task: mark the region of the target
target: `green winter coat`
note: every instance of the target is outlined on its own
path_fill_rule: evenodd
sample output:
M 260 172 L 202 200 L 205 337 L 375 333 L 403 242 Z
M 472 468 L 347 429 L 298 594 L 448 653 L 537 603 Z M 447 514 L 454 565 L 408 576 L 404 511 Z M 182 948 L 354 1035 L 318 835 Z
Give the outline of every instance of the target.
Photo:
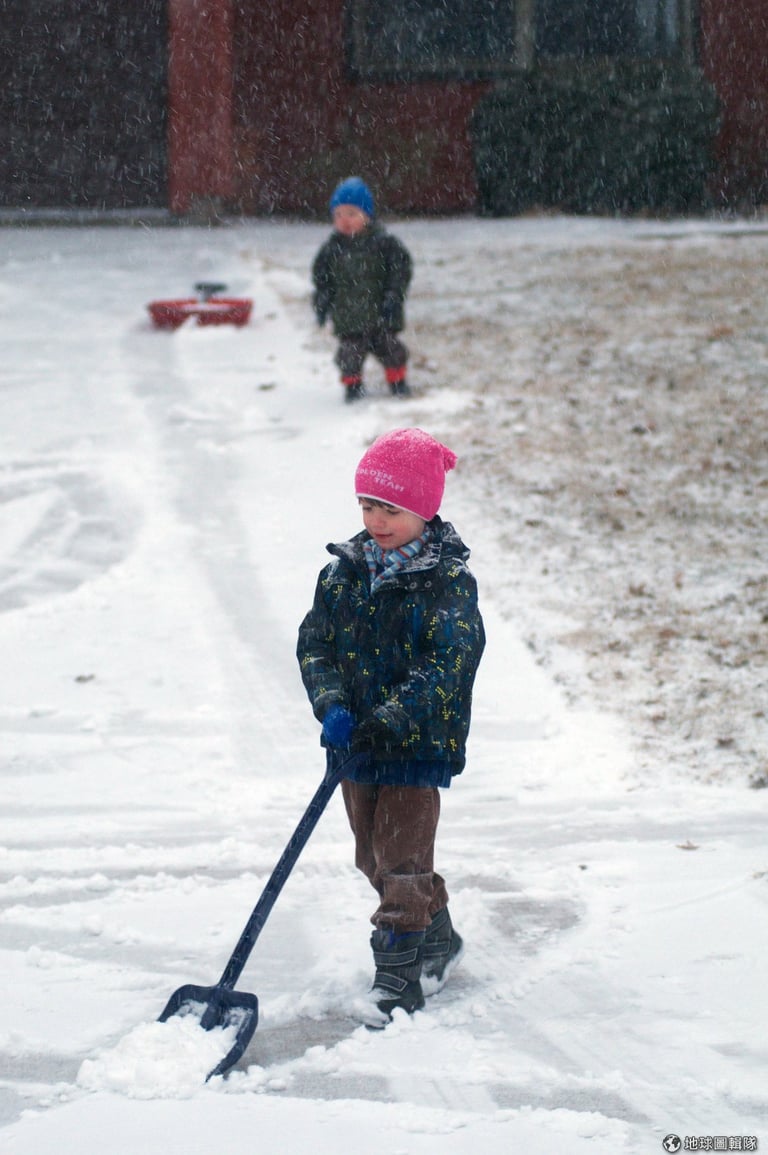
M 409 252 L 401 242 L 376 223 L 371 223 L 364 231 L 349 238 L 335 231 L 317 253 L 312 269 L 312 277 L 315 289 L 314 307 L 321 325 L 329 315 L 339 338 L 361 336 L 382 328 L 396 332 L 404 328 L 403 302 L 412 276 L 412 262 Z

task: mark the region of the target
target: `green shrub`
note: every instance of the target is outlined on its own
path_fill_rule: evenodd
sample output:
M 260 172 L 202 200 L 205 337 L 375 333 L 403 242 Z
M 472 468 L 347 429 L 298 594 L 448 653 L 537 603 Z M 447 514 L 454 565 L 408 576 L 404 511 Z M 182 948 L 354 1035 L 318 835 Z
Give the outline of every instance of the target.
M 523 75 L 485 95 L 474 109 L 471 127 L 481 212 L 491 215 L 517 214 L 539 205 L 576 213 L 696 212 L 707 206 L 707 182 L 713 166 L 713 145 L 718 126 L 718 107 L 714 91 L 695 71 L 645 65 L 597 69 L 575 68 L 567 75 L 550 75 L 539 71 Z

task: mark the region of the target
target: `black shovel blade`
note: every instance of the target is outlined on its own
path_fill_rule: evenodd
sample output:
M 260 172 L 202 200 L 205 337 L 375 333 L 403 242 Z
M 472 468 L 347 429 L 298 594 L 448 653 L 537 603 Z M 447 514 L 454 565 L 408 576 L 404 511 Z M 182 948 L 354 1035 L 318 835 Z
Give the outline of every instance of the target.
M 236 1031 L 235 1040 L 232 1047 L 207 1077 L 206 1081 L 227 1072 L 242 1056 L 255 1032 L 258 1022 L 258 1001 L 256 995 L 236 991 L 220 985 L 205 987 L 188 984 L 181 987 L 173 993 L 158 1020 L 162 1022 L 175 1015 L 195 1015 L 204 1031 L 220 1027 L 226 1029 L 234 1027 Z

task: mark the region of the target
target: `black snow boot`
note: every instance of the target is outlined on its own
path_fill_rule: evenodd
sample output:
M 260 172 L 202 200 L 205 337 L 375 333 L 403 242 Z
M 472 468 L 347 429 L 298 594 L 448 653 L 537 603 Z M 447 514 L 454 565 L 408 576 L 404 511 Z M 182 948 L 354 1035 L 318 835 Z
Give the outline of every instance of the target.
M 389 386 L 392 396 L 406 398 L 411 396 L 412 392 L 406 380 L 402 378 L 402 380 L 391 382 Z
M 424 998 L 420 981 L 425 932 L 414 932 L 398 934 L 393 929 L 376 929 L 371 936 L 371 944 L 376 970 L 372 990 L 372 994 L 378 1009 L 386 1020 L 390 1019 L 394 1010 L 400 1007 L 410 1014 L 424 1006 Z
M 453 968 L 460 960 L 464 951 L 464 945 L 461 937 L 452 925 L 448 909 L 446 906 L 435 915 L 426 931 L 423 956 L 424 994 L 431 995 L 440 990 L 447 980 Z
M 347 383 L 345 389 L 344 399 L 346 403 L 351 403 L 365 398 L 365 392 L 362 381 Z

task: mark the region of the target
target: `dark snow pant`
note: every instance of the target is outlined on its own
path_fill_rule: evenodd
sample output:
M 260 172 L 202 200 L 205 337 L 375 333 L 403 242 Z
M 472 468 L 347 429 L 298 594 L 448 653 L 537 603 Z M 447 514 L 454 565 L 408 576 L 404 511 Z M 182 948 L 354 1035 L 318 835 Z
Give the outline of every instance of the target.
M 440 811 L 440 797 L 438 788 L 360 784 L 346 779 L 342 781 L 342 793 L 356 845 L 355 864 L 366 876 L 379 895 L 380 903 L 370 921 L 378 928 L 393 927 L 399 933 L 426 930 L 435 914 L 448 905 L 448 895 L 443 878 L 433 870 L 435 840 Z
M 379 329 L 371 333 L 340 339 L 335 359 L 341 373 L 342 382 L 347 385 L 361 383 L 364 361 L 368 354 L 375 356 L 383 365 L 388 383 L 392 384 L 403 379 L 408 358 L 408 350 L 397 334 L 389 330 Z

